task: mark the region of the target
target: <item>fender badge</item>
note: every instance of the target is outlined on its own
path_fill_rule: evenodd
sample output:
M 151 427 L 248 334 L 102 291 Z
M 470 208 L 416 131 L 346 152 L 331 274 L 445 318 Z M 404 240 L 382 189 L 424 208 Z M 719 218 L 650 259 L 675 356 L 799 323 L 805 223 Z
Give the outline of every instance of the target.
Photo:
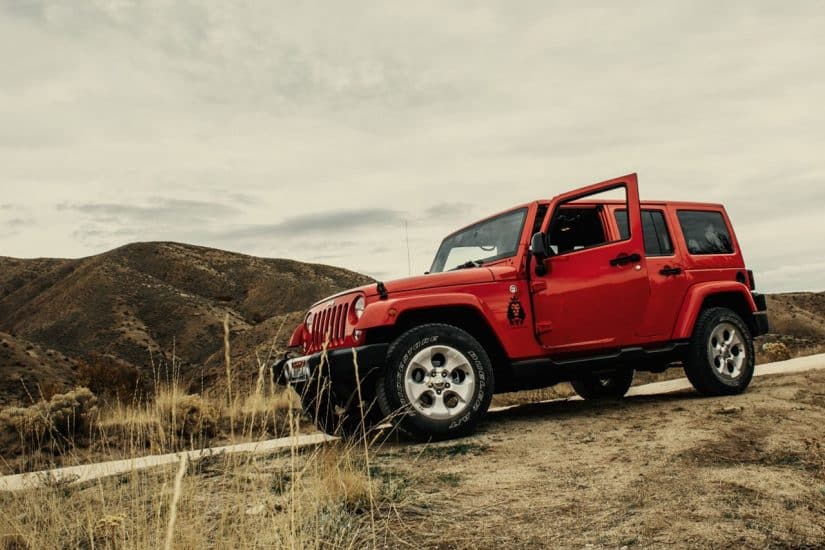
M 516 295 L 513 295 L 508 305 L 507 317 L 511 326 L 522 326 L 525 318 L 525 313 L 521 303 Z

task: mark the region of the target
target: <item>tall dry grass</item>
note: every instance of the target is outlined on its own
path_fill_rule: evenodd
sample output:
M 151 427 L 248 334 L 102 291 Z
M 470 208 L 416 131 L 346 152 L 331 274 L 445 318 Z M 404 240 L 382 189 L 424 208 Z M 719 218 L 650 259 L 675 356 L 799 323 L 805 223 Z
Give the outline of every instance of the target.
M 280 437 L 290 433 L 290 417 L 299 417 L 300 401 L 294 392 L 276 384 L 269 357 L 258 361 L 258 374 L 255 386 L 244 391 L 190 393 L 190 384 L 184 380 L 173 350 L 171 363 L 165 364 L 151 363 L 150 382 L 140 387 L 126 400 L 121 385 L 116 385 L 118 391 L 96 395 L 85 387 L 38 400 L 27 407 L 10 407 L 0 410 L 0 475 L 115 459 L 200 449 L 212 446 Z M 109 381 L 113 379 L 111 364 L 98 359 L 95 371 Z M 228 341 L 228 324 L 226 335 L 227 375 L 231 375 Z M 100 390 L 105 386 L 98 380 L 96 387 Z
M 64 481 L 48 481 L 44 486 L 15 493 L 0 493 L 0 550 L 7 548 L 334 548 L 396 547 L 399 541 L 389 540 L 391 512 L 404 497 L 404 483 L 387 476 L 373 476 L 371 467 L 372 443 L 365 437 L 352 443 L 338 442 L 304 450 L 294 444 L 286 451 L 264 456 L 249 454 L 212 455 L 187 463 L 140 470 L 77 485 Z M 90 458 L 118 458 L 201 448 L 217 442 L 254 441 L 315 431 L 303 422 L 298 395 L 274 384 L 275 376 L 265 361 L 260 361 L 256 386 L 249 393 L 189 394 L 174 374 L 154 372 L 152 399 L 127 403 L 116 401 L 101 407 L 86 388 L 72 394 L 90 406 L 69 408 L 68 413 L 56 405 L 72 401 L 66 396 L 53 396 L 54 408 L 39 402 L 28 410 L 0 417 L 16 419 L 0 425 L 0 433 L 13 433 L 21 440 L 22 468 L 27 470 L 63 463 L 91 462 Z M 48 437 L 61 440 L 60 453 L 38 453 Z M 39 423 L 19 418 L 50 419 Z
M 20 493 L 0 494 L 0 548 L 282 548 L 337 548 L 396 547 L 396 543 L 387 540 L 386 524 L 392 519 L 391 510 L 403 497 L 397 482 L 369 476 L 362 447 L 338 443 L 306 451 L 297 448 L 279 456 L 226 455 L 108 478 L 80 486 L 56 485 Z
M 205 448 L 211 446 L 281 437 L 290 433 L 289 415 L 299 417 L 300 401 L 295 393 L 285 388 L 275 386 L 265 377 L 266 369 L 262 367 L 261 376 L 266 383 L 262 382 L 249 394 L 235 393 L 232 403 L 222 395 L 188 393 L 177 383 L 162 383 L 154 390 L 152 399 L 124 403 L 120 401 L 102 402 L 85 387 L 38 402 L 26 407 L 10 407 L 0 410 L 0 475 L 106 460 Z

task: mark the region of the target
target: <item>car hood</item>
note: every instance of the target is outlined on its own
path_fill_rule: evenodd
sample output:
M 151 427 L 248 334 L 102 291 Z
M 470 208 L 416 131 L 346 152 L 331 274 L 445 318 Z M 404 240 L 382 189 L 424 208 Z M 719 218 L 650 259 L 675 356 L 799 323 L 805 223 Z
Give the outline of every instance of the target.
M 383 282 L 390 297 L 395 293 L 462 285 L 466 285 L 490 282 L 514 277 L 515 271 L 511 266 L 492 266 L 484 267 L 470 268 L 398 279 Z M 337 297 L 356 292 L 362 292 L 368 297 L 378 295 L 377 282 L 341 292 L 318 301 L 313 306 Z

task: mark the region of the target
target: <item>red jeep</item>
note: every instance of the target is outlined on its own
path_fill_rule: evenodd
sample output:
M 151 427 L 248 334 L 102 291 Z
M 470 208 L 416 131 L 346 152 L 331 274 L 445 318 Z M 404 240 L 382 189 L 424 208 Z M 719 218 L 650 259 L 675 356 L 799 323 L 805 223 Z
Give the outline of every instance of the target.
M 658 372 L 681 366 L 698 392 L 708 395 L 736 394 L 747 388 L 754 370 L 753 338 L 768 331 L 765 298 L 757 293 L 724 207 L 717 204 L 640 201 L 635 173 L 546 199 L 518 206 L 457 231 L 443 240 L 428 274 L 384 283 L 380 282 L 341 293 L 314 304 L 292 335 L 289 346 L 302 348 L 301 357 L 286 358 L 277 365 L 280 376 L 301 394 L 305 410 L 326 432 L 355 433 L 387 418 L 405 433 L 420 439 L 453 437 L 469 433 L 486 412 L 494 393 L 540 388 L 568 380 L 582 398 L 619 398 L 629 390 L 634 370 Z

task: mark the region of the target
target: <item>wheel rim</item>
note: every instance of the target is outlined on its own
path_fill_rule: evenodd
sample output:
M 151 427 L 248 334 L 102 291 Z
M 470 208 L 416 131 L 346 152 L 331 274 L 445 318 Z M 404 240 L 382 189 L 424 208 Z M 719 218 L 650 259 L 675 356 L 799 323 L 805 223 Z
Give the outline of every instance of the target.
M 461 415 L 469 406 L 473 396 L 476 384 L 476 376 L 466 357 L 458 350 L 449 346 L 437 345 L 423 349 L 415 355 L 406 367 L 404 380 L 406 397 L 416 411 L 424 416 L 438 420 L 448 420 Z
M 739 329 L 731 323 L 724 322 L 717 325 L 712 331 L 707 344 L 708 359 L 716 374 L 725 380 L 736 380 L 741 376 L 747 357 L 747 350 L 744 337 Z

